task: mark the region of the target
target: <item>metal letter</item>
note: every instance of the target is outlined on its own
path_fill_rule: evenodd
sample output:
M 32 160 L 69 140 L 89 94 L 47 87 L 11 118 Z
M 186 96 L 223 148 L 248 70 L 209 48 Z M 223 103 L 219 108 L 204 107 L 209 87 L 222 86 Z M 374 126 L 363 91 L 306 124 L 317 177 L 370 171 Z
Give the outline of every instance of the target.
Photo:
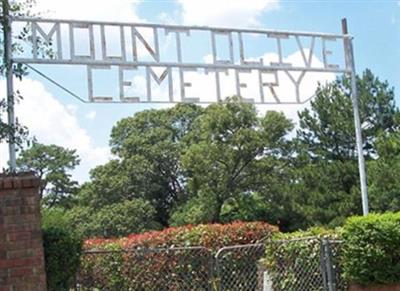
M 241 94 L 241 89 L 239 88 L 247 88 L 247 84 L 246 83 L 242 83 L 240 79 L 240 73 L 251 73 L 251 70 L 241 69 L 242 70 L 237 69 L 239 70 L 235 70 L 236 86 L 237 95 L 241 97 L 242 97 L 243 101 L 251 103 L 254 103 L 254 99 L 244 98 Z
M 121 56 L 108 56 L 107 53 L 107 45 L 105 31 L 105 25 L 101 25 L 100 28 L 101 37 L 102 57 L 103 60 L 126 60 L 125 38 L 124 32 L 124 28 L 121 24 L 119 27 L 120 33 L 120 44 Z
M 186 97 L 185 94 L 185 87 L 190 87 L 193 85 L 189 82 L 185 82 L 184 77 L 184 72 L 195 72 L 198 70 L 194 68 L 192 69 L 180 69 L 179 72 L 180 80 L 180 84 L 181 98 L 182 102 L 188 102 L 195 103 L 199 102 L 199 98 L 195 97 Z
M 312 67 L 311 66 L 313 54 L 315 43 L 315 39 L 314 35 L 311 39 L 311 43 L 308 58 L 306 56 L 299 36 L 297 34 L 296 36 L 296 40 L 300 51 L 305 65 L 308 68 Z
M 138 31 L 135 27 L 131 26 L 131 32 L 133 51 L 133 59 L 136 63 L 138 60 L 137 44 L 136 37 L 140 41 L 155 61 L 159 62 L 160 61 L 159 48 L 158 35 L 157 28 L 153 27 L 153 34 L 154 50 L 150 45 L 145 39 Z
M 171 67 L 167 67 L 161 75 L 159 78 L 157 75 L 150 66 L 146 66 L 146 75 L 147 95 L 147 101 L 151 102 L 152 100 L 151 85 L 151 80 L 150 76 L 155 80 L 158 85 L 162 85 L 161 84 L 166 77 L 167 75 L 168 77 L 169 97 L 170 102 L 173 102 L 173 88 L 172 71 Z
M 33 57 L 35 60 L 38 56 L 37 47 L 38 38 L 37 40 L 37 31 L 43 37 L 45 41 L 48 45 L 51 43 L 52 37 L 56 32 L 57 44 L 57 57 L 58 59 L 62 59 L 62 50 L 61 37 L 60 24 L 58 23 L 54 23 L 53 27 L 50 29 L 49 33 L 46 34 L 37 22 L 33 21 L 32 24 L 32 51 Z
M 290 79 L 293 83 L 295 85 L 296 97 L 296 102 L 301 102 L 300 97 L 300 86 L 301 82 L 305 75 L 306 71 L 302 71 L 297 80 L 294 79 L 294 78 L 289 71 L 285 70 L 285 72 Z
M 268 87 L 273 97 L 276 101 L 277 103 L 281 103 L 281 102 L 277 96 L 274 87 L 279 87 L 279 82 L 278 75 L 277 71 L 259 70 L 258 69 L 259 79 L 259 86 L 260 93 L 261 103 L 266 103 L 265 100 L 264 87 Z M 274 77 L 274 82 L 264 82 L 263 79 L 263 74 L 272 74 Z
M 167 35 L 171 33 L 175 33 L 176 37 L 176 41 L 177 57 L 178 63 L 182 63 L 182 50 L 180 33 L 184 33 L 188 36 L 190 36 L 190 30 L 184 29 L 175 29 L 167 28 L 169 29 L 165 29 L 165 34 Z
M 286 34 L 280 34 L 272 33 L 268 33 L 267 36 L 269 38 L 276 38 L 277 42 L 278 55 L 279 61 L 278 63 L 272 62 L 271 61 L 271 65 L 275 65 L 285 67 L 292 67 L 292 64 L 290 63 L 284 63 L 283 60 L 283 55 L 281 39 L 289 39 L 290 35 Z
M 98 65 L 88 65 L 87 68 L 88 88 L 89 101 L 94 102 L 108 102 L 112 101 L 113 98 L 111 97 L 94 97 L 93 94 L 93 79 L 92 70 L 97 69 L 109 70 L 112 67 L 103 65 L 104 66 Z
M 220 77 L 220 73 L 225 73 L 225 74 L 227 77 L 229 73 L 228 70 L 222 69 L 205 69 L 205 73 L 208 74 L 211 72 L 213 72 L 215 73 L 216 89 L 217 100 L 218 102 L 222 100 L 221 97 L 221 92 Z
M 212 50 L 213 62 L 215 64 L 234 64 L 233 44 L 233 41 L 231 32 L 229 32 L 222 30 L 212 30 L 211 33 Z M 217 52 L 216 39 L 216 35 L 226 35 L 228 36 L 229 52 L 229 60 L 218 60 Z
M 124 87 L 127 86 L 132 86 L 132 82 L 130 81 L 125 81 L 124 78 L 124 71 L 127 70 L 135 70 L 138 68 L 137 67 L 128 66 L 130 67 L 120 66 L 119 66 L 119 86 L 120 100 L 123 102 L 139 103 L 140 101 L 140 97 L 125 97 L 124 92 Z
M 71 22 L 69 26 L 70 36 L 70 56 L 71 60 L 78 59 L 94 60 L 95 56 L 94 39 L 93 30 L 93 26 L 94 25 L 90 24 L 72 23 Z M 86 29 L 88 29 L 89 33 L 89 43 L 90 55 L 76 55 L 75 52 L 75 47 L 74 30 L 75 28 Z
M 339 65 L 335 64 L 329 64 L 328 61 L 328 55 L 332 55 L 333 52 L 332 51 L 327 49 L 326 46 L 326 41 L 336 41 L 336 38 L 332 38 L 324 37 L 322 39 L 322 50 L 324 66 L 326 68 L 335 69 L 339 68 Z
M 245 60 L 245 56 L 243 40 L 242 33 L 240 32 L 238 32 L 239 45 L 240 55 L 240 61 L 242 65 L 263 65 L 263 61 L 262 57 L 259 61 L 251 61 Z

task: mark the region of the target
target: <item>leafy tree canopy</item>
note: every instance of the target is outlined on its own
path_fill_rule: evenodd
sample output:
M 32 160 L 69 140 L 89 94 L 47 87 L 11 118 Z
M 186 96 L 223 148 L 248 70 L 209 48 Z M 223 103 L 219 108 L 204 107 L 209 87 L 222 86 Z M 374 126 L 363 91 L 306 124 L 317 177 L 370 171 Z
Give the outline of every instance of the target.
M 80 195 L 83 205 L 94 207 L 101 207 L 113 203 L 140 198 L 150 202 L 157 212 L 157 221 L 163 225 L 167 226 L 171 209 L 177 201 L 186 200 L 187 194 L 185 185 L 187 181 L 179 161 L 186 146 L 185 136 L 192 129 L 193 121 L 204 111 L 201 107 L 191 104 L 179 104 L 173 108 L 157 110 L 147 110 L 136 114 L 135 116 L 123 119 L 116 124 L 112 131 L 110 144 L 112 151 L 118 158 L 102 166 L 97 167 L 91 171 L 91 182 L 84 185 Z
M 64 217 L 68 222 L 68 227 L 76 230 L 77 232 L 85 237 L 112 237 L 125 236 L 129 234 L 142 232 L 147 230 L 156 229 L 160 229 L 162 226 L 155 221 L 156 213 L 155 209 L 149 202 L 142 199 L 134 199 L 108 205 L 101 208 L 95 208 L 78 206 L 71 209 L 64 213 Z
M 267 197 L 273 195 L 265 185 L 266 181 L 284 171 L 286 163 L 285 159 L 290 153 L 290 143 L 286 138 L 287 133 L 293 128 L 293 124 L 280 113 L 270 111 L 260 118 L 253 105 L 242 103 L 237 98 L 233 98 L 224 103 L 210 105 L 196 121 L 192 131 L 188 134 L 189 145 L 181 160 L 188 175 L 188 190 L 191 197 L 200 203 L 206 203 L 210 217 L 203 218 L 195 222 L 220 222 L 224 204 L 229 201 L 235 201 L 244 196 L 251 196 L 260 188 Z M 191 207 L 187 211 L 192 212 Z
M 17 162 L 18 169 L 22 171 L 34 171 L 36 174 L 42 181 L 39 193 L 42 200 L 42 204 L 47 207 L 59 206 L 70 207 L 72 202 L 73 196 L 77 192 L 78 183 L 72 179 L 70 172 L 81 162 L 75 150 L 71 150 L 55 145 L 46 145 L 38 143 L 33 143 L 31 147 L 21 152 Z

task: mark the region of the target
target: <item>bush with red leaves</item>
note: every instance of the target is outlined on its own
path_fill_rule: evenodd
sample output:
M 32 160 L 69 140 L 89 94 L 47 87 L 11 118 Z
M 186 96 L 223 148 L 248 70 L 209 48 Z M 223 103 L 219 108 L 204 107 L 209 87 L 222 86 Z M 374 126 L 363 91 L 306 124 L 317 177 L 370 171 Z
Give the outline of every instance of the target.
M 265 238 L 278 231 L 278 228 L 267 223 L 263 222 L 242 222 L 239 221 L 227 224 L 202 224 L 194 226 L 190 225 L 179 227 L 173 227 L 165 229 L 161 231 L 152 231 L 139 234 L 132 234 L 124 238 L 118 239 L 103 239 L 97 238 L 85 240 L 85 249 L 102 249 L 109 244 L 118 245 L 124 249 L 139 248 L 161 248 L 176 247 L 201 246 L 213 250 L 226 246 L 234 245 L 255 243 Z
M 130 235 L 124 238 L 116 239 L 90 239 L 85 242 L 85 249 L 98 252 L 86 254 L 82 257 L 79 278 L 79 284 L 85 288 L 116 289 L 126 290 L 130 288 L 134 290 L 159 290 L 168 285 L 170 290 L 206 290 L 215 278 L 210 277 L 210 263 L 214 254 L 221 248 L 225 246 L 239 245 L 255 243 L 277 232 L 278 228 L 263 222 L 234 222 L 226 225 L 218 224 L 190 225 L 179 227 L 168 228 L 162 231 L 154 231 Z M 252 264 L 247 269 L 255 268 L 257 259 L 251 260 L 241 255 L 229 258 L 232 264 Z M 184 247 L 203 247 L 193 249 Z

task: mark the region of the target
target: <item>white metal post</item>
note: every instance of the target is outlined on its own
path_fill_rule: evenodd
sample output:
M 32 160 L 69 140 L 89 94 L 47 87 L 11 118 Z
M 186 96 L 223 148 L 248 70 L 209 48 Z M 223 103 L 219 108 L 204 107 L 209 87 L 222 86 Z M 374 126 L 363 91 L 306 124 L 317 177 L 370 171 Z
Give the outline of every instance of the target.
M 365 162 L 363 148 L 362 133 L 359 109 L 358 94 L 356 78 L 356 73 L 353 48 L 352 39 L 348 39 L 346 47 L 347 62 L 351 69 L 351 96 L 353 108 L 355 129 L 357 149 L 359 170 L 360 181 L 362 201 L 362 207 L 364 215 L 368 215 L 369 211 L 368 201 L 367 182 L 365 166 Z M 348 34 L 347 22 L 345 18 L 342 21 L 342 29 L 344 34 Z
M 11 55 L 12 53 L 12 40 L 11 21 L 9 11 L 9 2 L 6 0 L 2 0 L 3 20 L 3 25 L 4 47 L 4 66 L 6 74 L 7 92 L 7 104 L 8 124 L 11 128 L 9 138 L 9 166 L 11 171 L 14 172 L 16 169 L 16 155 L 15 138 L 15 134 L 13 130 L 15 125 L 14 102 L 13 74 L 13 67 Z

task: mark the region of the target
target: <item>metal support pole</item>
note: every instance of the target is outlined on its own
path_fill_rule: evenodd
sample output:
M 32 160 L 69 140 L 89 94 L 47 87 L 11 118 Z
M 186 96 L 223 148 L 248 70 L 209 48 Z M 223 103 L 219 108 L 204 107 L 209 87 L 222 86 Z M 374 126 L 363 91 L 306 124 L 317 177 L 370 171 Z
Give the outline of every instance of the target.
M 347 66 L 350 66 L 351 72 L 351 96 L 353 108 L 355 129 L 357 149 L 359 170 L 360 181 L 362 201 L 362 207 L 364 216 L 368 215 L 369 211 L 368 202 L 367 183 L 366 176 L 365 163 L 363 149 L 362 133 L 360 117 L 359 110 L 358 95 L 356 79 L 356 72 L 354 58 L 354 53 L 353 48 L 352 39 L 348 39 L 345 46 L 346 48 L 346 56 Z M 346 19 L 342 19 L 342 28 L 343 34 L 348 34 L 347 22 Z
M 11 171 L 14 172 L 16 169 L 16 155 L 15 138 L 15 134 L 13 130 L 15 126 L 14 101 L 13 75 L 12 50 L 12 41 L 11 20 L 9 12 L 9 4 L 8 0 L 3 0 L 2 3 L 3 16 L 3 20 L 4 52 L 4 62 L 3 62 L 6 74 L 7 92 L 7 103 L 8 125 L 10 126 L 9 145 L 9 166 Z
M 323 256 L 325 270 L 326 274 L 327 284 L 327 291 L 336 291 L 336 277 L 334 273 L 334 270 L 332 262 L 332 253 L 330 245 L 330 242 L 326 239 L 322 239 L 321 244 Z

